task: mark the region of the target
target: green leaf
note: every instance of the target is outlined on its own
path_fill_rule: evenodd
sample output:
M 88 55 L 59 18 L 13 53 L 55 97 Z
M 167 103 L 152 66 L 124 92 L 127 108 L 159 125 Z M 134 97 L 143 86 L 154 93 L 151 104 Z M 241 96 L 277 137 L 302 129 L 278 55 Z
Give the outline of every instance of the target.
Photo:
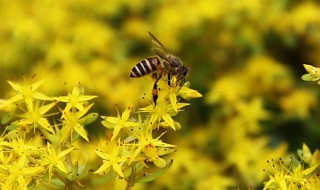
M 19 126 L 15 124 L 10 124 L 12 125 L 9 125 L 5 128 L 10 131 L 17 129 Z
M 72 141 L 70 142 L 74 142 L 81 136 L 77 133 L 73 133 L 72 137 Z
M 171 166 L 173 162 L 173 160 L 172 160 L 163 168 L 162 168 L 156 172 L 142 177 L 135 180 L 135 183 L 144 183 L 149 182 L 154 180 L 166 172 Z
M 99 116 L 99 114 L 97 113 L 92 113 L 88 114 L 85 116 L 80 120 L 83 125 L 87 125 L 93 123 Z
M 144 165 L 140 163 L 136 163 L 138 164 L 135 166 L 135 172 L 138 173 L 144 168 Z
M 298 148 L 297 153 L 300 158 L 303 157 L 303 152 L 300 148 L 299 150 Z
M 8 113 L 4 114 L 4 115 L 1 120 L 1 124 L 4 125 L 10 122 L 13 117 L 14 117 L 14 113 Z
M 78 167 L 77 171 L 78 169 L 78 175 L 80 176 L 76 177 L 80 180 L 84 178 L 88 173 L 88 169 L 87 164 L 83 164 L 79 166 L 76 167 Z
M 60 179 L 56 178 L 52 178 L 51 182 L 49 183 L 52 185 L 57 186 L 57 188 L 61 187 L 61 188 L 65 187 L 65 185 Z

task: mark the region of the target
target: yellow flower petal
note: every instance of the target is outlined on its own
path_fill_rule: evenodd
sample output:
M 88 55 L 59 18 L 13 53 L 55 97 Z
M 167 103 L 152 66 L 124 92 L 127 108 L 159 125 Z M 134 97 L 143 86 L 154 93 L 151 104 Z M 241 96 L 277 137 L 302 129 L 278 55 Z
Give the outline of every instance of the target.
M 176 112 L 178 112 L 177 103 L 177 98 L 175 94 L 174 93 L 170 93 L 170 97 L 169 95 L 170 99 L 170 101 L 172 106 Z
M 46 129 L 48 131 L 52 133 L 54 133 L 54 131 L 50 124 L 46 118 L 41 118 L 38 120 L 38 124 L 42 127 Z
M 123 173 L 119 165 L 115 163 L 116 164 L 112 164 L 113 169 L 122 177 L 124 177 Z
M 115 136 L 116 138 L 121 129 L 121 125 L 120 127 L 119 125 L 115 127 L 112 135 L 111 142 L 114 138 L 115 140 Z
M 122 117 L 122 121 L 127 121 L 129 119 L 131 110 L 133 108 L 129 107 L 123 112 Z
M 113 124 L 117 124 L 118 122 L 118 118 L 114 117 L 102 117 L 106 120 L 102 121 L 102 123 L 103 125 L 108 128 L 112 128 L 110 126 L 110 123 L 112 125 Z
M 99 169 L 94 172 L 95 173 L 100 173 L 108 169 L 111 165 L 109 162 L 105 162 Z
M 175 130 L 176 130 L 175 127 L 174 122 L 170 115 L 167 113 L 165 113 L 162 117 L 163 119 L 169 126 Z
M 84 127 L 79 124 L 76 124 L 76 126 L 74 126 L 74 130 L 82 137 L 88 142 L 89 142 L 89 140 L 87 136 L 87 131 L 83 128 Z
M 64 162 L 59 161 L 56 166 L 59 170 L 65 173 L 67 173 L 67 170 L 64 164 L 62 163 Z
M 101 150 L 95 150 L 95 153 L 100 157 L 104 159 L 108 159 L 109 158 L 108 154 L 105 153 L 100 151 Z
M 315 74 L 318 73 L 319 70 L 320 69 L 311 65 L 305 64 L 303 64 L 303 65 L 307 72 L 311 74 Z
M 59 153 L 58 155 L 60 158 L 66 155 L 75 149 L 75 147 L 71 147 L 71 148 L 65 150 Z
M 194 98 L 198 98 L 202 97 L 202 93 L 201 95 L 198 91 L 185 87 L 182 87 L 178 93 L 181 97 L 188 100 Z

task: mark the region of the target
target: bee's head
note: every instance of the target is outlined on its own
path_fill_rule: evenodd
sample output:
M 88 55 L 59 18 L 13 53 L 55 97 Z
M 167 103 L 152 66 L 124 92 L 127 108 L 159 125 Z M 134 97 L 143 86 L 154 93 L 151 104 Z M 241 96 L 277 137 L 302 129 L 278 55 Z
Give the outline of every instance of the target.
M 179 68 L 177 75 L 177 83 L 179 87 L 180 85 L 179 91 L 180 89 L 184 84 L 186 79 L 186 77 L 189 73 L 190 70 L 189 67 L 187 67 L 183 65 Z

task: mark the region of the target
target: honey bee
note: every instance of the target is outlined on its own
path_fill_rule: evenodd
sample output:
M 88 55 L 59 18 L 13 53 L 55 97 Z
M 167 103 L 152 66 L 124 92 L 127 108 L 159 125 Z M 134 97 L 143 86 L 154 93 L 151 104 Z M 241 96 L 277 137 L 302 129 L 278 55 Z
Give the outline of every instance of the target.
M 139 78 L 151 73 L 153 74 L 152 76 L 156 79 L 153 87 L 152 94 L 154 103 L 156 104 L 158 97 L 158 89 L 157 83 L 161 78 L 162 76 L 167 75 L 168 79 L 168 85 L 171 86 L 171 77 L 174 76 L 176 77 L 176 84 L 181 88 L 185 82 L 185 79 L 190 70 L 188 67 L 184 66 L 181 60 L 167 51 L 167 50 L 161 42 L 150 32 L 148 33 L 151 39 L 153 45 L 152 50 L 157 56 L 147 58 L 143 60 L 134 66 L 131 71 L 130 77 L 135 78 Z

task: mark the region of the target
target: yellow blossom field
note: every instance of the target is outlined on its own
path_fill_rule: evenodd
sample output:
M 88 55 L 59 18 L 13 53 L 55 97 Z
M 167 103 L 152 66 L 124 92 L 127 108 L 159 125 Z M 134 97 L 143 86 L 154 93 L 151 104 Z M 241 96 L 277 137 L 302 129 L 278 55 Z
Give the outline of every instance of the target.
M 320 69 L 320 2 L 316 0 L 156 0 L 117 0 L 101 0 L 31 0 L 27 1 L 9 0 L 0 0 L 0 189 L 7 190 L 107 190 L 301 190 L 320 190 L 320 184 Z

